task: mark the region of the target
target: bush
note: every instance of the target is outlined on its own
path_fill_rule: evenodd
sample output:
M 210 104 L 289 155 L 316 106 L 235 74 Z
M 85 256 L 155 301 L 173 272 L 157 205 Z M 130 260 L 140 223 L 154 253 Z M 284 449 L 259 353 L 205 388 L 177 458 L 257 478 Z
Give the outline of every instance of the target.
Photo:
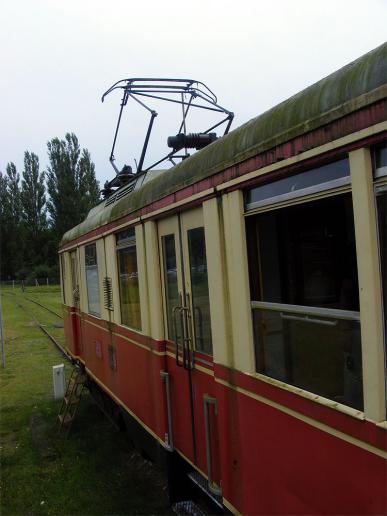
M 30 272 L 30 270 L 24 267 L 16 272 L 15 275 L 17 280 L 25 280 L 29 274 Z

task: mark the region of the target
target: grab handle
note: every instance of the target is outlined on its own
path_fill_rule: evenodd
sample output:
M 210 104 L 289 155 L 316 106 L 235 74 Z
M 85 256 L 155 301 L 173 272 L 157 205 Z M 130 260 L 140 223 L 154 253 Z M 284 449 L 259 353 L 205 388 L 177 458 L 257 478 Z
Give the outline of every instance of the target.
M 217 400 L 205 393 L 203 397 L 204 407 L 204 418 L 205 428 L 206 450 L 207 465 L 208 481 L 208 487 L 211 492 L 216 495 L 221 496 L 222 492 L 221 488 L 214 483 L 213 479 L 211 445 L 211 436 L 210 427 L 209 406 L 214 405 L 215 414 L 217 414 Z
M 179 341 L 181 337 L 178 335 L 177 324 L 177 313 L 181 314 L 180 315 L 180 327 L 182 327 L 182 320 L 181 322 L 182 314 L 182 307 L 180 306 L 175 306 L 172 311 L 173 317 L 174 336 L 175 348 L 175 354 L 176 364 L 179 368 L 184 366 L 184 355 L 183 358 L 183 363 L 180 363 L 179 356 Z M 183 351 L 183 356 L 184 354 L 184 349 Z
M 167 406 L 168 428 L 168 433 L 165 440 L 168 451 L 174 451 L 173 438 L 173 428 L 172 415 L 171 402 L 170 381 L 170 377 L 168 372 L 161 370 L 160 375 L 162 380 L 165 384 L 166 396 Z

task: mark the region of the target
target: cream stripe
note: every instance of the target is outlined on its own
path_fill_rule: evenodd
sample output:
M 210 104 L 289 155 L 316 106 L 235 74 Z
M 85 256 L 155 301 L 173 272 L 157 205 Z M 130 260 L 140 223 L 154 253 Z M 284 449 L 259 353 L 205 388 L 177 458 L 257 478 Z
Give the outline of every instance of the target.
M 196 362 L 194 365 L 194 368 L 201 372 L 213 377 L 214 377 L 214 373 L 213 370 L 208 369 L 199 365 Z
M 215 379 L 216 382 L 223 385 L 244 395 L 259 401 L 288 415 L 304 422 L 322 431 L 347 442 L 387 460 L 387 453 L 375 447 L 350 436 L 340 431 L 334 429 L 326 425 L 301 414 L 293 410 L 279 404 L 273 401 L 251 392 L 243 388 L 235 386 L 226 381 L 216 378 Z
M 127 337 L 122 335 L 115 332 L 113 332 L 113 336 L 114 335 L 127 341 L 136 346 L 146 350 L 151 352 L 151 348 L 150 347 L 143 344 L 137 342 Z
M 312 401 L 321 405 L 326 406 L 330 408 L 346 414 L 356 419 L 361 420 L 365 419 L 364 413 L 360 411 L 334 401 L 328 399 L 318 395 L 278 380 L 264 375 L 259 373 L 256 373 L 250 376 L 256 378 L 262 382 L 270 384 L 275 386 L 283 390 L 296 394 Z
M 86 319 L 83 319 L 84 322 L 106 332 L 109 332 L 109 330 L 100 325 L 97 324 L 93 322 Z
M 212 370 L 204 368 L 196 363 L 194 365 L 195 369 L 196 369 L 208 375 L 213 377 L 214 376 L 214 372 Z M 175 354 L 169 351 L 166 351 L 165 354 L 170 358 L 175 359 Z
M 225 507 L 229 509 L 232 513 L 236 515 L 240 515 L 242 513 L 236 509 L 233 505 L 224 498 L 223 499 L 223 503 Z
M 151 347 L 137 342 L 121 334 L 114 332 L 112 334 L 127 341 L 134 345 L 150 352 L 158 356 L 165 356 L 167 352 L 161 351 L 157 351 L 155 350 Z
M 116 332 L 112 332 L 112 334 L 127 341 L 136 346 L 146 350 L 152 352 L 157 355 L 161 356 L 165 356 L 165 352 L 159 352 L 154 350 L 150 347 L 143 344 L 137 342 L 123 335 Z M 109 330 L 101 326 L 96 324 L 91 321 L 85 319 L 84 322 L 100 329 L 106 332 L 109 332 Z

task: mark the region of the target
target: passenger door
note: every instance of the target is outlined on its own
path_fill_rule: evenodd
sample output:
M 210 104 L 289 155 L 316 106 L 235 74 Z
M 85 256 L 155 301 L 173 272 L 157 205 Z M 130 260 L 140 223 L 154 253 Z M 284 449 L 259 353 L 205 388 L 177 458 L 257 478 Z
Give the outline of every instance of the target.
M 71 275 L 71 279 L 72 305 L 75 310 L 71 315 L 72 321 L 72 351 L 76 356 L 80 356 L 82 353 L 83 345 L 82 347 L 81 330 L 81 321 L 79 309 L 80 307 L 79 278 L 78 258 L 77 250 L 75 250 L 70 252 Z
M 168 372 L 170 376 L 174 445 L 186 458 L 209 477 L 209 484 L 214 492 L 220 492 L 215 485 L 219 485 L 216 403 L 214 396 L 213 356 L 205 236 L 202 208 L 198 208 L 159 222 L 159 233 L 164 296 L 165 331 L 167 336 Z

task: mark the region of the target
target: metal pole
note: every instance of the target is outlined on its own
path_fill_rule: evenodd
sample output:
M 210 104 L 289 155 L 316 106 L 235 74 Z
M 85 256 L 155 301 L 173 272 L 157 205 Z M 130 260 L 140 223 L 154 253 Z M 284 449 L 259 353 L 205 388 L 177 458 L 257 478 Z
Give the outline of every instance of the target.
M 1 339 L 2 359 L 3 368 L 7 367 L 6 366 L 6 361 L 4 341 L 4 337 L 3 320 L 2 308 L 1 295 L 1 289 L 0 291 L 0 327 Z

